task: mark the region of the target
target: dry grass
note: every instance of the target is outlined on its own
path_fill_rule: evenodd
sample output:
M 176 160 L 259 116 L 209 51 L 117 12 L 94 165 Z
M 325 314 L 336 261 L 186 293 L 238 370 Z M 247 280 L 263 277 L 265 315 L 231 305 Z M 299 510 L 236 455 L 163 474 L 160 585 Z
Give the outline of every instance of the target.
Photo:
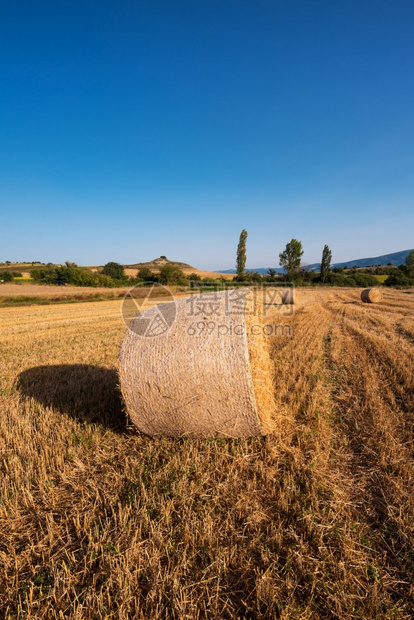
M 287 421 L 274 436 L 244 440 L 151 440 L 126 427 L 117 386 L 117 358 L 124 331 L 117 301 L 41 307 L 0 309 L 1 332 L 0 447 L 0 618 L 103 619 L 292 618 L 414 618 L 414 473 L 413 469 L 414 295 L 403 291 L 388 291 L 379 305 L 361 304 L 358 290 L 307 290 L 297 292 L 297 313 L 292 319 L 293 339 L 274 339 L 273 350 L 277 382 L 276 400 Z
M 215 278 L 213 279 L 222 278 L 228 280 L 232 280 L 235 276 L 235 274 L 230 274 L 218 272 L 214 272 L 196 269 L 188 268 L 182 268 L 183 272 L 187 275 L 196 274 L 203 278 Z
M 98 301 L 104 301 L 114 299 L 123 299 L 126 294 L 131 290 L 131 287 L 108 288 L 82 287 L 70 286 L 64 287 L 49 285 L 40 285 L 24 284 L 20 285 L 12 284 L 5 284 L 0 287 L 0 308 L 17 306 L 46 305 L 60 303 Z M 134 299 L 144 298 L 150 293 L 151 287 L 139 287 L 134 289 L 132 294 Z M 170 287 L 171 292 L 177 297 L 181 297 L 188 294 L 182 292 L 183 289 L 179 287 Z M 167 289 L 163 288 L 159 294 L 168 297 L 169 293 Z M 133 315 L 135 315 L 137 308 L 136 304 L 132 302 L 132 307 Z M 133 298 L 129 295 L 127 299 L 131 300 Z M 149 305 L 154 305 L 154 301 Z
M 44 284 L 38 284 L 24 283 L 20 284 L 10 283 L 0 284 L 0 298 L 11 296 L 9 297 L 25 296 L 51 298 L 56 297 L 62 298 L 92 294 L 106 295 L 110 296 L 124 294 L 130 287 L 111 288 L 99 287 L 92 287 L 60 286 Z
M 235 274 L 229 274 L 207 271 L 201 270 L 194 268 L 182 268 L 183 273 L 186 275 L 197 274 L 202 278 L 206 278 L 206 277 L 215 279 L 219 278 L 223 278 L 228 280 L 232 280 L 235 276 Z M 126 275 L 135 277 L 137 273 L 138 269 L 134 268 L 126 268 L 125 271 Z M 160 270 L 154 269 L 154 273 Z

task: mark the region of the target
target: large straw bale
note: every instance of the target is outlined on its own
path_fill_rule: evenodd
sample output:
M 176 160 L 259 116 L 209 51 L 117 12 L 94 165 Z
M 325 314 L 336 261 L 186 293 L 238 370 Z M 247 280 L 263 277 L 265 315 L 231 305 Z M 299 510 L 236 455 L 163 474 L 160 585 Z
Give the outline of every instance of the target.
M 121 389 L 130 419 L 143 432 L 151 436 L 196 437 L 242 437 L 266 434 L 274 429 L 276 421 L 273 377 L 267 339 L 263 331 L 261 305 L 255 295 L 246 289 L 201 294 L 147 309 L 130 322 L 121 348 L 120 363 Z
M 361 300 L 366 303 L 377 303 L 381 301 L 382 299 L 382 293 L 380 289 L 376 287 L 374 288 L 368 288 L 362 291 L 361 294 Z
M 295 303 L 295 292 L 293 288 L 289 288 L 285 290 L 284 289 L 282 296 L 282 304 L 287 304 L 294 305 Z

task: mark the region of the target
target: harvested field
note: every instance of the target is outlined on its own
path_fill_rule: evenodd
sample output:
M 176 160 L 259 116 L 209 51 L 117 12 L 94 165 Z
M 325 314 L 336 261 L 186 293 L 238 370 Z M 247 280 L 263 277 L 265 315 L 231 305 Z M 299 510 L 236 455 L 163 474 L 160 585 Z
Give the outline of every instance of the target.
M 273 337 L 272 356 L 276 374 L 276 401 L 285 422 L 273 436 L 232 440 L 149 439 L 126 425 L 117 385 L 118 352 L 125 330 L 120 313 L 120 300 L 26 308 L 0 308 L 0 617 L 5 619 L 106 618 L 110 619 L 291 618 L 394 618 L 414 618 L 414 291 L 385 291 L 382 303 L 362 304 L 359 289 L 296 290 L 296 315 L 280 319 L 292 327 L 293 337 Z
M 88 287 L 64 286 L 60 286 L 45 284 L 38 284 L 24 283 L 20 284 L 10 283 L 0 284 L 0 298 L 8 296 L 14 297 L 21 296 L 44 297 L 68 297 L 76 295 L 82 295 L 95 294 L 112 296 L 114 295 L 118 296 L 120 293 L 124 294 L 129 287 L 112 288 L 100 287 Z
M 0 287 L 0 307 L 42 305 L 47 305 L 56 303 L 98 301 L 103 301 L 123 298 L 127 292 L 131 290 L 131 287 L 108 288 L 88 287 L 41 285 L 24 284 L 20 285 L 14 284 L 5 284 Z M 134 289 L 133 298 L 145 298 L 150 291 L 150 287 L 140 287 Z M 178 287 L 169 287 L 176 297 L 183 297 L 182 289 Z M 169 291 L 161 286 L 160 296 L 169 297 Z M 134 304 L 134 314 L 136 309 Z

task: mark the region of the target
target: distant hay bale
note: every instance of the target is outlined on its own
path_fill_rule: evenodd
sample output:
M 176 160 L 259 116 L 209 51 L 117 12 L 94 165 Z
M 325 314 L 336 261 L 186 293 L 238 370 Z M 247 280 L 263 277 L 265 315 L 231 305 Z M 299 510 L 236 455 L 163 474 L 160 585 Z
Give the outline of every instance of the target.
M 282 295 L 282 304 L 288 305 L 294 305 L 295 303 L 295 292 L 293 288 L 289 288 L 284 291 Z
M 151 436 L 194 437 L 240 437 L 255 436 L 271 432 L 275 428 L 276 410 L 274 395 L 274 384 L 266 332 L 263 328 L 261 307 L 253 293 L 245 289 L 240 290 L 205 293 L 147 309 L 133 319 L 129 325 L 122 345 L 120 357 L 120 380 L 122 393 L 130 419 L 143 432 Z
M 377 303 L 381 301 L 383 296 L 381 291 L 379 288 L 375 287 L 376 288 L 368 288 L 362 291 L 361 294 L 361 300 L 366 303 Z

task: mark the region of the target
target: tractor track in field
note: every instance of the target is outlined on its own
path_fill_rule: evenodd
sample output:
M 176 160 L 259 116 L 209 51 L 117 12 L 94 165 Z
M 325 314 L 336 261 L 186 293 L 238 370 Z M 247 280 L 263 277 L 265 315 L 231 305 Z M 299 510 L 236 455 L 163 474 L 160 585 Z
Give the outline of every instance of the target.
M 344 444 L 349 452 L 349 475 L 353 477 L 354 501 L 358 521 L 365 523 L 371 534 L 366 540 L 373 565 L 379 564 L 382 552 L 395 585 L 389 588 L 395 601 L 403 598 L 408 609 L 414 609 L 414 601 L 412 590 L 407 596 L 408 575 L 413 573 L 412 558 L 413 530 L 407 535 L 407 524 L 414 516 L 410 494 L 414 491 L 412 480 L 414 469 L 412 438 L 412 420 L 407 419 L 410 401 L 400 402 L 397 410 L 394 396 L 398 391 L 395 386 L 396 376 L 384 360 L 370 337 L 354 327 L 341 308 L 328 307 L 331 317 L 336 320 L 327 337 L 325 346 L 327 369 L 333 378 L 331 395 L 344 436 Z M 394 508 L 401 502 L 407 512 L 403 523 L 399 511 Z M 381 385 L 382 389 L 373 394 L 372 388 L 374 384 Z M 401 495 L 401 477 L 405 480 L 405 493 Z M 358 359 L 355 355 L 361 350 L 365 353 Z

